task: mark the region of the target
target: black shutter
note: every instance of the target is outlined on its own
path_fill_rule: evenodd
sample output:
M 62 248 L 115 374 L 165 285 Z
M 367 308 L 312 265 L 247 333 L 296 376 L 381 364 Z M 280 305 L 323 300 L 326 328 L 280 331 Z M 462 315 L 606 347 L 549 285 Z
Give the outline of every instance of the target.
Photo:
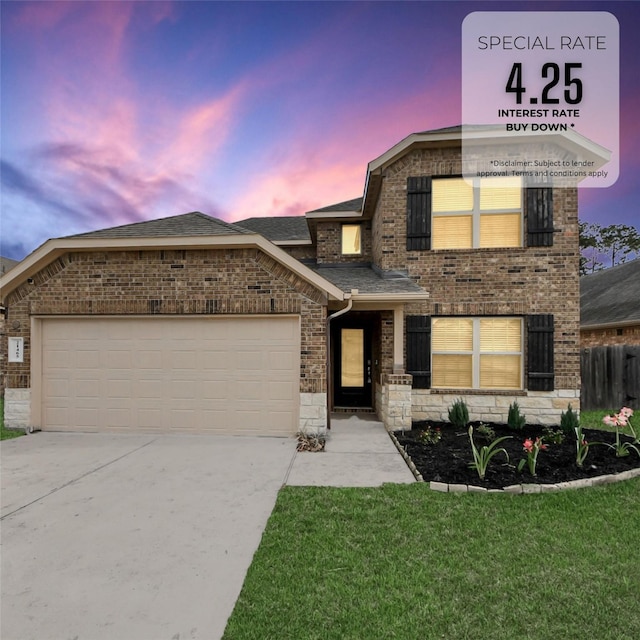
M 431 359 L 431 318 L 428 316 L 406 316 L 406 342 L 407 364 L 407 372 L 413 376 L 413 388 L 427 389 L 431 387 L 431 371 L 430 367 Z
M 532 315 L 527 317 L 528 354 L 527 376 L 528 380 L 527 389 L 533 391 L 554 391 L 554 315 Z
M 407 242 L 406 246 L 407 250 L 429 250 L 431 246 L 431 176 L 407 177 Z
M 527 246 L 553 246 L 553 188 L 544 186 L 532 187 L 526 189 L 527 227 Z

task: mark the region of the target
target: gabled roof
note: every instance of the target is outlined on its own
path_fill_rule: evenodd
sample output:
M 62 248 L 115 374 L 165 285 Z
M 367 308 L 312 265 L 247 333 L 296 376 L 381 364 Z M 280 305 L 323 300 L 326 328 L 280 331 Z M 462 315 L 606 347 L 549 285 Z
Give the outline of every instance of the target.
M 241 234 L 251 232 L 243 228 L 216 218 L 211 217 L 200 212 L 192 212 L 190 213 L 135 223 L 67 236 L 69 238 L 123 238 L 174 237 L 213 236 Z
M 296 241 L 306 244 L 311 242 L 308 225 L 304 216 L 284 216 L 282 217 L 254 217 L 235 222 L 233 226 L 239 226 L 253 232 L 258 233 L 274 243 Z
M 582 276 L 580 280 L 581 302 L 581 324 L 582 328 L 640 322 L 640 257 L 631 261 L 588 275 Z
M 5 297 L 56 259 L 70 252 L 139 250 L 186 249 L 257 248 L 335 300 L 344 300 L 344 292 L 262 236 L 236 225 L 230 224 L 198 212 L 181 215 L 48 240 L 28 256 L 8 273 L 0 278 L 0 289 Z

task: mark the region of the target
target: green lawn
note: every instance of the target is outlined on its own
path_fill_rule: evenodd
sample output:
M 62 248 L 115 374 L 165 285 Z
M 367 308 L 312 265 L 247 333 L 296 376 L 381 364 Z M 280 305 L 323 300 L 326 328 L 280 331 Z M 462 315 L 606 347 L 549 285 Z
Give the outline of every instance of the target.
M 431 492 L 425 484 L 385 486 L 381 488 L 353 489 L 285 487 L 281 492 L 223 638 L 227 640 L 334 640 L 420 639 L 471 640 L 489 638 L 493 640 L 551 640 L 587 638 L 602 640 L 636 640 L 640 626 L 640 571 L 640 478 L 613 485 L 538 495 L 446 494 Z
M 8 439 L 18 437 L 25 434 L 23 431 L 17 431 L 13 430 L 5 429 L 4 424 L 4 398 L 0 398 L 0 440 Z

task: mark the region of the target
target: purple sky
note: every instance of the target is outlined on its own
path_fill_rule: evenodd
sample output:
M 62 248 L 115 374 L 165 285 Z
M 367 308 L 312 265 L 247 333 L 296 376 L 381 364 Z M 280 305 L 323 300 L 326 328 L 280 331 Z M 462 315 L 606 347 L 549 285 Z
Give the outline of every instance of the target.
M 621 171 L 617 184 L 605 189 L 580 190 L 581 220 L 640 226 L 640 37 L 640 2 L 185 2 L 11 2 L 1 2 L 1 103 L 1 254 L 19 260 L 49 238 L 197 210 L 231 221 L 253 216 L 298 215 L 315 208 L 362 195 L 367 163 L 410 133 L 460 123 L 460 39 L 462 19 L 470 12 L 483 10 L 610 11 L 620 22 Z

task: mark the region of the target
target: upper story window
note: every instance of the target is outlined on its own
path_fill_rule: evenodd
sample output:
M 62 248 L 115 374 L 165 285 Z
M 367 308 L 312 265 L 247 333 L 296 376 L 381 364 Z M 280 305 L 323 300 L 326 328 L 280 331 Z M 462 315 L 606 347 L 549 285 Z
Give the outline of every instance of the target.
M 341 228 L 342 237 L 341 238 L 341 253 L 344 255 L 362 255 L 362 241 L 361 224 L 344 224 Z
M 457 249 L 503 247 L 523 247 L 522 210 L 522 183 L 519 177 L 512 178 L 473 178 L 473 184 L 461 178 L 452 178 L 432 179 L 432 249 Z

